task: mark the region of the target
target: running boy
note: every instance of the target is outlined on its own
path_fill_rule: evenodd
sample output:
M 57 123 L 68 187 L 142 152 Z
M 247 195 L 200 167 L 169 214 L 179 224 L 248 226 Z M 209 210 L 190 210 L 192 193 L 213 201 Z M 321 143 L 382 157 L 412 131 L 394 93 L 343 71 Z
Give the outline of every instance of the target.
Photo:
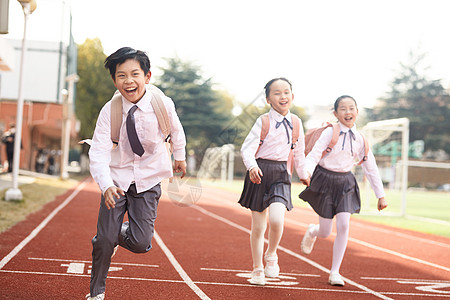
M 298 197 L 309 203 L 319 216 L 319 225 L 310 224 L 301 243 L 301 251 L 306 254 L 311 253 L 316 237 L 325 238 L 331 234 L 333 218 L 335 215 L 337 232 L 333 247 L 332 264 L 328 282 L 332 285 L 343 286 L 344 282 L 339 273 L 340 266 L 343 259 L 347 244 L 349 228 L 350 215 L 360 211 L 360 200 L 359 189 L 355 178 L 351 171 L 356 161 L 361 161 L 365 154 L 363 136 L 357 131 L 355 123 L 358 112 L 356 101 L 352 97 L 344 95 L 336 100 L 334 106 L 334 115 L 339 120 L 340 134 L 336 144 L 330 152 L 322 157 L 323 153 L 331 141 L 333 133 L 333 128 L 329 127 L 324 130 L 311 151 L 307 156 L 305 166 L 309 177 L 312 173 L 311 179 L 301 180 L 308 186 Z M 384 190 L 373 153 L 369 150 L 367 160 L 361 164 L 362 168 L 372 187 L 378 199 L 378 211 L 388 207 L 384 197 Z
M 293 158 L 297 173 L 300 178 L 306 179 L 307 177 L 304 171 L 304 134 L 301 120 L 296 116 L 290 113 L 289 109 L 294 98 L 291 83 L 285 78 L 276 78 L 269 81 L 265 86 L 266 102 L 272 106 L 269 112 L 269 132 L 260 146 L 260 139 L 264 116 L 259 117 L 242 145 L 241 152 L 245 166 L 248 170 L 245 179 L 243 191 L 239 201 L 242 206 L 250 209 L 252 213 L 251 241 L 251 248 L 253 263 L 253 269 L 250 281 L 251 284 L 260 285 L 265 285 L 265 277 L 278 277 L 280 270 L 276 251 L 283 233 L 285 211 L 293 208 L 291 200 L 291 169 L 287 165 L 288 158 L 293 150 Z M 269 218 L 269 244 L 264 256 L 265 268 L 263 262 L 264 236 L 267 224 L 267 214 Z M 293 128 L 298 130 L 298 141 L 295 146 L 293 139 Z M 298 128 L 292 125 L 298 121 Z
M 167 97 L 162 97 L 170 120 L 173 146 L 174 165 L 172 170 L 172 163 L 164 143 L 164 137 L 160 130 L 156 116 L 151 104 L 152 92 L 144 86 L 149 83 L 151 77 L 149 57 L 143 52 L 124 46 L 105 59 L 105 66 L 109 71 L 115 86 L 122 95 L 123 120 L 118 145 L 113 150 L 113 143 L 111 139 L 111 101 L 106 103 L 99 114 L 89 153 L 91 175 L 99 186 L 102 194 L 97 225 L 97 233 L 93 239 L 92 264 L 89 299 L 104 299 L 106 279 L 112 256 L 119 245 L 135 253 L 144 253 L 150 250 L 159 199 L 161 195 L 160 181 L 173 176 L 173 171 L 182 173 L 181 178 L 186 174 L 185 151 L 185 135 L 171 99 Z M 121 223 L 127 211 L 129 222 Z

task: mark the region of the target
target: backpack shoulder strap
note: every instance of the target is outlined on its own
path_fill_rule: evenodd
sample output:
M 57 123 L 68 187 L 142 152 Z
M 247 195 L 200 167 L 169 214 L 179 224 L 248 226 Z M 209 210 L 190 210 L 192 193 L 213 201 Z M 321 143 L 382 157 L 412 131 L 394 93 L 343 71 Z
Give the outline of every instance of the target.
M 363 139 L 364 145 L 364 149 L 365 153 L 363 159 L 357 164 L 360 165 L 368 159 L 369 145 L 369 144 L 367 140 L 363 134 L 361 133 L 360 133 Z
M 111 101 L 111 115 L 110 119 L 111 125 L 110 123 L 111 131 L 111 139 L 113 143 L 117 145 L 119 140 L 120 130 L 122 123 L 122 117 L 123 119 L 122 110 L 122 95 L 117 91 L 116 91 Z
M 326 152 L 330 152 L 331 150 L 336 144 L 339 138 L 340 132 L 340 127 L 338 123 L 330 123 L 328 127 L 332 127 L 333 129 L 333 133 L 332 138 L 327 148 L 327 150 L 330 149 Z
M 293 127 L 292 132 L 292 149 L 296 147 L 295 146 L 298 140 L 300 133 L 300 121 L 299 117 L 293 114 L 291 114 L 292 118 L 291 117 Z
M 261 146 L 269 131 L 270 125 L 270 120 L 269 115 L 268 113 L 261 115 L 262 124 L 260 138 L 260 146 Z
M 162 91 L 160 89 L 153 85 L 149 84 L 148 86 L 150 89 L 152 93 L 153 98 L 152 96 L 151 104 L 155 112 L 158 122 L 158 123 L 165 138 L 165 142 L 169 141 L 170 137 L 171 130 L 170 121 L 166 108 L 162 99 L 162 95 L 163 95 Z
M 323 152 L 322 157 L 324 157 L 327 153 L 331 152 L 333 148 L 336 144 L 339 137 L 340 131 L 340 127 L 338 123 L 332 123 L 326 122 L 324 126 L 322 131 L 329 127 L 332 127 L 333 131 L 332 137 L 327 147 Z

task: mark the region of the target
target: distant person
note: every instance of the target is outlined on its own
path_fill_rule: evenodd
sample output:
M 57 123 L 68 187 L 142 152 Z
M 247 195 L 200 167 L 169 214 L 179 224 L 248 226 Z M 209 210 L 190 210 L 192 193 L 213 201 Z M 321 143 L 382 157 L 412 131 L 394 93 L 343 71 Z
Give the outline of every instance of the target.
M 2 143 L 4 143 L 6 148 L 6 153 L 7 157 L 8 167 L 7 172 L 12 172 L 13 163 L 14 151 L 15 134 L 16 132 L 15 124 L 10 124 L 10 129 L 3 134 L 2 139 Z
M 291 200 L 291 174 L 289 157 L 293 157 L 293 162 L 300 178 L 306 179 L 307 177 L 304 171 L 304 138 L 303 127 L 300 119 L 289 111 L 294 98 L 291 83 L 285 78 L 276 78 L 269 81 L 265 87 L 266 102 L 271 106 L 268 114 L 269 126 L 267 135 L 261 145 L 260 140 L 264 119 L 267 120 L 267 115 L 260 116 L 256 121 L 241 148 L 241 152 L 247 171 L 241 196 L 239 202 L 242 206 L 250 209 L 252 214 L 251 239 L 250 239 L 253 267 L 250 283 L 257 285 L 265 285 L 265 277 L 278 277 L 280 269 L 278 263 L 277 248 L 281 239 L 284 227 L 284 218 L 286 210 L 290 211 L 293 207 Z M 264 236 L 267 225 L 267 216 L 269 220 L 268 247 L 263 256 L 264 244 Z M 295 134 L 298 138 L 297 142 L 293 140 Z M 294 127 L 294 122 L 299 125 Z
M 35 166 L 35 170 L 36 172 L 43 173 L 44 171 L 45 165 L 47 161 L 47 157 L 44 150 L 41 148 L 39 148 L 37 153 L 36 155 Z
M 181 178 L 186 174 L 185 149 L 186 144 L 184 131 L 175 110 L 174 102 L 164 95 L 163 99 L 171 124 L 171 138 L 174 148 L 173 154 L 175 161 L 173 167 L 164 142 L 164 137 L 160 130 L 156 116 L 151 104 L 152 92 L 144 86 L 149 83 L 151 76 L 149 58 L 144 52 L 127 47 L 119 49 L 105 59 L 105 66 L 109 71 L 115 86 L 122 96 L 123 119 L 118 145 L 113 150 L 113 143 L 111 139 L 111 101 L 107 102 L 101 110 L 98 117 L 89 153 L 90 161 L 90 172 L 102 191 L 96 234 L 92 241 L 92 267 L 89 299 L 104 299 L 106 279 L 112 256 L 119 245 L 135 253 L 145 253 L 152 248 L 151 241 L 153 236 L 158 202 L 161 195 L 160 181 L 173 176 L 173 171 L 182 173 Z M 129 222 L 121 223 L 127 211 Z
M 48 155 L 47 162 L 48 166 L 47 167 L 47 174 L 52 175 L 54 175 L 56 172 L 55 157 L 54 155 L 56 154 L 54 150 L 52 150 Z
M 303 181 L 308 187 L 298 196 L 309 204 L 319 216 L 319 224 L 310 224 L 301 242 L 301 251 L 306 254 L 310 254 L 317 237 L 326 238 L 331 234 L 333 219 L 336 215 L 336 223 L 337 233 L 334 241 L 331 270 L 328 281 L 332 286 L 344 286 L 344 282 L 339 272 L 347 245 L 350 217 L 354 213 L 360 213 L 360 198 L 358 184 L 351 170 L 357 162 L 363 160 L 365 153 L 363 137 L 357 130 L 355 123 L 358 113 L 356 101 L 352 97 L 344 95 L 338 98 L 334 104 L 334 115 L 338 120 L 340 128 L 340 136 L 332 150 L 322 157 L 323 153 L 332 140 L 333 128 L 329 127 L 324 130 L 311 151 L 307 156 L 305 164 L 309 179 Z M 362 162 L 361 166 L 373 189 L 378 199 L 378 211 L 387 207 L 384 190 L 373 153 L 369 150 L 366 160 Z

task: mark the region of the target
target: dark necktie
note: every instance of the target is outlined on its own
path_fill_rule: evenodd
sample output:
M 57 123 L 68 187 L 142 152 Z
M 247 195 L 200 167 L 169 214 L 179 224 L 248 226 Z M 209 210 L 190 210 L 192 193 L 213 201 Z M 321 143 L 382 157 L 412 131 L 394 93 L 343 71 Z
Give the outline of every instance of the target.
M 352 140 L 356 140 L 356 138 L 354 134 L 351 130 L 348 131 L 350 139 L 351 154 L 353 155 L 352 142 Z M 342 151 L 344 148 L 346 138 L 347 132 L 340 131 L 340 135 L 344 134 L 344 136 L 342 146 Z
M 141 143 L 138 138 L 135 126 L 135 122 L 134 113 L 135 111 L 138 107 L 135 105 L 129 110 L 126 122 L 126 126 L 128 138 L 132 149 L 134 153 L 140 156 L 142 156 L 144 152 L 144 150 Z
M 290 139 L 288 130 L 288 126 L 292 131 L 293 127 L 292 124 L 285 118 L 280 122 L 276 122 L 276 128 L 278 129 L 281 124 L 283 124 L 285 128 L 288 141 L 288 145 L 290 143 Z

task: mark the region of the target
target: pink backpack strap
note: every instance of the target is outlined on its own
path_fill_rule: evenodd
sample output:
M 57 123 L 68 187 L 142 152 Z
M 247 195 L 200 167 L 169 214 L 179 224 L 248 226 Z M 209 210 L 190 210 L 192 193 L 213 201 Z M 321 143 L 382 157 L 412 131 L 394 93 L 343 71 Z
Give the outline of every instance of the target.
M 327 126 L 325 127 L 331 127 L 333 128 L 333 132 L 331 140 L 329 144 L 325 150 L 323 151 L 322 158 L 328 153 L 332 151 L 333 148 L 336 144 L 339 138 L 340 132 L 340 127 L 338 123 L 327 123 Z
M 256 152 L 256 154 L 259 150 L 259 149 L 263 143 L 269 131 L 270 126 L 270 122 L 269 115 L 268 113 L 261 115 L 262 124 L 260 136 L 260 141 L 259 146 Z
M 298 140 L 300 133 L 300 119 L 295 115 L 291 114 L 292 118 L 291 117 L 293 127 L 292 134 L 292 144 L 291 149 L 295 148 L 295 146 Z
M 292 175 L 294 167 L 294 159 L 293 150 L 296 146 L 300 133 L 300 119 L 295 115 L 291 114 L 292 118 L 291 117 L 293 129 L 292 130 L 292 140 L 291 149 L 288 157 L 287 166 L 287 170 L 290 175 Z
M 364 146 L 365 153 L 363 159 L 357 164 L 360 165 L 368 159 L 369 145 L 369 144 L 367 140 L 363 134 L 361 134 L 362 138 L 363 138 Z

